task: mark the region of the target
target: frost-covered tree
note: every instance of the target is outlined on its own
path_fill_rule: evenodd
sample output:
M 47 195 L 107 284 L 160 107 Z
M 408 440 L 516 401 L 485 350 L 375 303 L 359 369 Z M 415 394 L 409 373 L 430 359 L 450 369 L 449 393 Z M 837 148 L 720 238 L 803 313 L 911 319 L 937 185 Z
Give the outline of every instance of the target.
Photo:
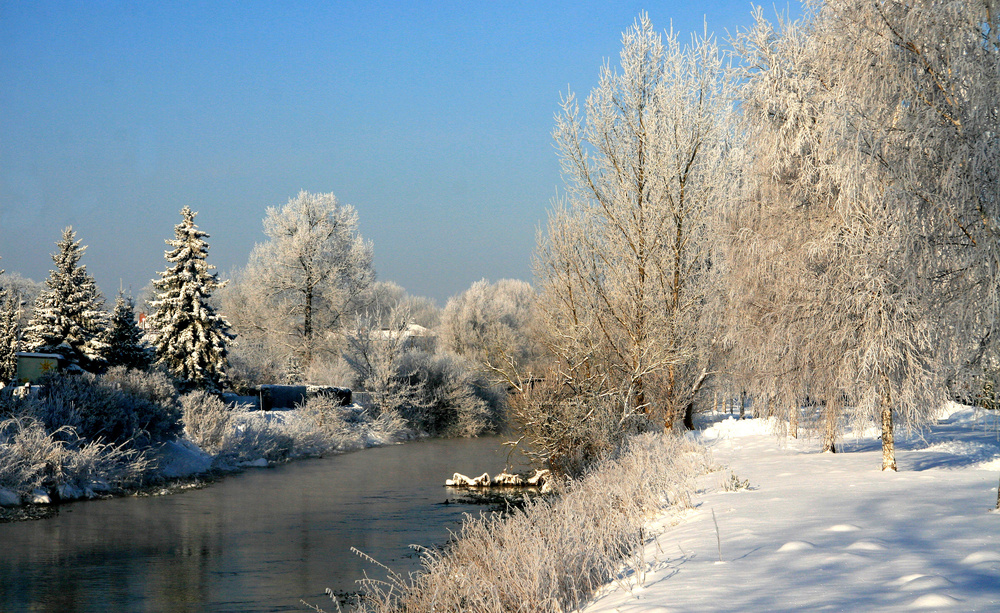
M 520 280 L 502 279 L 494 284 L 484 279 L 474 283 L 470 288 L 448 300 L 441 317 L 440 340 L 444 348 L 482 365 L 492 379 L 507 385 L 518 385 L 517 378 L 528 375 L 533 363 L 542 351 L 537 335 L 536 293 L 529 283 Z
M 857 421 L 875 421 L 882 426 L 883 469 L 895 470 L 894 421 L 911 426 L 929 418 L 943 399 L 947 388 L 975 378 L 984 357 L 994 351 L 1000 254 L 997 233 L 1000 211 L 996 95 L 1000 88 L 1000 53 L 995 12 L 982 2 L 870 2 L 859 0 L 814 2 L 805 21 L 777 31 L 763 19 L 739 43 L 749 70 L 745 100 L 749 157 L 754 160 L 745 196 L 732 215 L 731 295 L 736 319 L 762 325 L 733 326 L 745 356 L 756 354 L 761 380 L 795 409 L 806 395 L 824 401 L 824 420 L 835 421 L 844 408 Z
M 709 265 L 709 216 L 724 194 L 727 153 L 733 104 L 732 84 L 714 37 L 695 37 L 685 46 L 674 32 L 661 37 L 645 14 L 624 34 L 620 70 L 604 65 L 599 83 L 587 98 L 583 116 L 572 93 L 564 100 L 554 133 L 567 193 L 550 215 L 547 230 L 540 238 L 536 269 L 541 308 L 549 320 L 548 344 L 575 378 L 599 378 L 624 401 L 622 414 L 640 412 L 670 427 L 706 381 L 710 343 L 701 323 L 707 290 L 704 281 Z
M 115 302 L 115 306 L 110 317 L 105 338 L 106 348 L 104 354 L 105 361 L 109 367 L 120 366 L 141 370 L 149 369 L 150 361 L 146 346 L 143 340 L 143 331 L 139 328 L 135 315 L 135 303 L 132 297 L 119 292 Z
M 385 317 L 394 312 L 407 313 L 409 322 L 430 329 L 438 327 L 441 322 L 442 310 L 431 298 L 409 295 L 403 287 L 393 281 L 376 281 L 370 286 L 361 299 L 361 303 L 365 305 L 365 310 L 369 312 L 381 312 Z M 384 325 L 389 325 L 391 321 L 387 320 L 380 322 Z
M 0 384 L 12 381 L 16 375 L 16 354 L 19 349 L 21 335 L 19 322 L 20 306 L 20 296 L 10 290 L 0 282 Z M 0 268 L 0 278 L 5 271 Z
M 165 241 L 171 248 L 165 252 L 165 258 L 170 264 L 153 283 L 157 295 L 152 304 L 155 311 L 151 318 L 151 326 L 156 334 L 155 346 L 156 363 L 163 365 L 183 387 L 218 390 L 226 378 L 227 354 L 227 341 L 233 338 L 226 319 L 216 312 L 209 299 L 213 291 L 222 286 L 206 259 L 209 247 L 205 239 L 210 235 L 198 228 L 194 221 L 196 213 L 186 206 L 180 211 L 183 219 L 175 228 L 175 239 Z
M 240 275 L 240 288 L 244 299 L 237 319 L 239 329 L 270 336 L 306 367 L 320 354 L 328 354 L 337 347 L 332 338 L 347 322 L 345 316 L 357 312 L 358 302 L 374 280 L 371 243 L 359 236 L 357 211 L 351 205 L 341 205 L 332 193 L 318 194 L 302 191 L 282 207 L 268 207 L 263 224 L 268 241 L 254 247 L 247 267 Z
M 68 227 L 63 232 L 61 240 L 57 242 L 57 250 L 52 256 L 55 266 L 45 283 L 45 288 L 35 300 L 31 319 L 25 331 L 25 346 L 30 351 L 60 354 L 69 362 L 90 370 L 101 365 L 101 354 L 105 347 L 102 337 L 106 324 L 106 313 L 102 310 L 103 298 L 92 276 L 87 273 L 86 266 L 79 263 L 87 246 L 82 246 L 72 228 Z

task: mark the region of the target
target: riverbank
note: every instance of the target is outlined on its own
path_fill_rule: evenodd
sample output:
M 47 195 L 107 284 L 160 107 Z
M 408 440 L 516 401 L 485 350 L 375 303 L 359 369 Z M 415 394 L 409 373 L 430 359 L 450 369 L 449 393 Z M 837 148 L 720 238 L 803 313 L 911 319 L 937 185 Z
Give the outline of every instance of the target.
M 226 406 L 214 397 L 206 396 L 185 403 L 186 428 L 179 438 L 152 447 L 135 451 L 143 472 L 125 484 L 117 484 L 98 472 L 90 471 L 48 488 L 34 488 L 21 493 L 0 488 L 0 523 L 49 517 L 57 505 L 68 502 L 131 496 L 163 495 L 194 488 L 204 487 L 225 477 L 252 468 L 260 468 L 306 458 L 321 457 L 326 454 L 341 453 L 413 439 L 417 436 L 397 417 L 390 415 L 372 418 L 358 405 L 341 406 L 327 399 L 311 401 L 296 409 L 276 411 L 253 410 L 247 405 Z M 48 443 L 56 452 L 59 445 Z
M 399 611 L 475 611 L 482 613 L 514 611 L 570 611 L 586 602 L 593 590 L 612 578 L 623 568 L 642 573 L 647 561 L 639 555 L 648 536 L 646 520 L 664 508 L 685 507 L 690 499 L 694 477 L 710 469 L 700 448 L 676 434 L 649 434 L 633 437 L 619 455 L 596 464 L 585 476 L 567 485 L 557 484 L 558 496 L 535 499 L 522 510 L 503 516 L 468 518 L 445 550 L 423 552 L 421 573 L 408 576 L 373 566 L 371 573 L 389 572 L 388 576 L 359 582 L 365 594 L 359 610 L 371 613 Z
M 1000 466 L 1000 416 L 952 404 L 926 432 L 897 439 L 898 473 L 880 471 L 881 453 L 876 431 L 864 432 L 843 442 L 843 453 L 819 454 L 817 440 L 775 439 L 767 420 L 726 420 L 712 424 L 693 438 L 710 448 L 714 462 L 727 468 L 721 472 L 700 477 L 692 508 L 678 515 L 663 515 L 651 524 L 662 532 L 641 553 L 649 562 L 645 573 L 623 575 L 602 589 L 596 599 L 581 610 L 587 613 L 637 613 L 641 611 L 939 610 L 992 611 L 1000 609 L 1000 515 L 994 510 Z

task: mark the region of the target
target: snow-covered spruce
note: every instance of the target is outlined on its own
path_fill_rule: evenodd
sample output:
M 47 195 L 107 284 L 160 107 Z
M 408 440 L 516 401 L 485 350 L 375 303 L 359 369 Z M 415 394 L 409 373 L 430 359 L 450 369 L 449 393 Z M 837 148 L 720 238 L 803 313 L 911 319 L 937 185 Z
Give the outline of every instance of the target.
M 131 296 L 126 296 L 123 292 L 119 292 L 115 302 L 115 307 L 111 314 L 108 327 L 104 338 L 106 346 L 104 357 L 108 367 L 121 366 L 134 369 L 145 370 L 149 365 L 150 361 L 146 346 L 142 339 L 143 333 L 139 327 L 135 317 L 135 303 Z
M 20 299 L 18 295 L 0 284 L 0 385 L 12 381 L 16 374 L 16 353 L 19 349 L 20 335 L 19 319 Z
M 25 332 L 25 346 L 30 351 L 61 354 L 70 362 L 89 370 L 100 363 L 105 346 L 102 336 L 106 323 L 106 314 L 103 310 L 103 297 L 97 287 L 94 279 L 80 262 L 85 249 L 71 227 L 66 227 L 52 257 L 56 266 L 45 283 L 46 289 L 40 293 L 34 304 L 32 317 Z
M 156 362 L 166 367 L 182 386 L 188 388 L 201 388 L 217 391 L 225 379 L 227 360 L 227 341 L 233 338 L 225 318 L 217 313 L 209 301 L 212 291 L 223 285 L 206 261 L 208 246 L 205 240 L 209 235 L 194 224 L 195 213 L 188 206 L 181 210 L 183 221 L 175 227 L 175 239 L 165 241 L 172 248 L 164 254 L 170 265 L 153 284 L 158 296 L 151 304 L 155 310 L 151 324 L 156 335 L 155 346 Z

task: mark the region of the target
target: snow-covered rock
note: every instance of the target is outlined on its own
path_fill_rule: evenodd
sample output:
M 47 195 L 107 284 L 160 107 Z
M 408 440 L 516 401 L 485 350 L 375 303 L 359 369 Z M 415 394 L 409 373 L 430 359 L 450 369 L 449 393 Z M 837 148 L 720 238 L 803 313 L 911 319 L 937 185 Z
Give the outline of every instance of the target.
M 248 462 L 244 462 L 240 464 L 242 466 L 256 468 L 266 468 L 270 465 L 266 458 L 260 458 L 253 461 Z
M 21 501 L 19 495 L 14 491 L 4 488 L 0 488 L 0 506 L 19 506 Z
M 524 480 L 521 475 L 509 473 L 505 471 L 494 477 L 493 482 L 495 485 L 512 486 L 521 486 L 524 484 Z
M 33 504 L 41 504 L 45 505 L 53 503 L 49 494 L 45 490 L 39 488 L 32 491 L 30 498 L 30 502 Z
M 204 451 L 188 439 L 184 438 L 174 441 L 170 441 L 164 444 L 157 452 L 155 458 L 162 476 L 168 478 L 182 477 L 205 472 L 211 468 L 213 460 L 212 456 Z
M 76 500 L 84 497 L 85 495 L 82 489 L 72 484 L 63 484 L 56 487 L 60 500 Z
M 457 487 L 488 487 L 491 483 L 491 479 L 488 473 L 484 473 L 478 477 L 474 478 L 471 478 L 460 473 L 454 473 L 452 478 L 446 480 L 445 485 Z

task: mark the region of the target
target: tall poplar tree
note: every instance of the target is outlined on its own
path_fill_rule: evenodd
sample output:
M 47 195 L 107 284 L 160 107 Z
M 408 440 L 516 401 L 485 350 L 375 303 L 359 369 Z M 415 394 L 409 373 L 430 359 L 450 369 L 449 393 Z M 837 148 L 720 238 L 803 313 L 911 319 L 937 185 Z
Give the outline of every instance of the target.
M 580 366 L 580 378 L 601 378 L 603 387 L 623 398 L 622 414 L 641 413 L 669 427 L 684 414 L 707 378 L 710 352 L 702 326 L 710 260 L 710 215 L 723 197 L 734 87 L 715 39 L 697 36 L 685 46 L 674 33 L 658 34 L 645 14 L 624 35 L 620 69 L 604 64 L 598 84 L 581 109 L 572 92 L 564 101 L 553 132 L 566 186 L 566 199 L 555 207 L 539 240 L 536 269 L 541 309 L 550 323 L 550 346 L 563 363 Z
M 87 273 L 85 265 L 79 263 L 87 246 L 82 246 L 71 227 L 66 227 L 52 257 L 56 266 L 45 283 L 46 289 L 41 292 L 34 303 L 33 314 L 25 333 L 25 345 L 30 351 L 61 354 L 67 361 L 87 369 L 93 369 L 101 365 L 103 351 L 105 347 L 102 337 L 106 322 L 106 313 L 102 310 L 103 298 L 92 276 Z
M 175 239 L 165 241 L 171 248 L 164 253 L 170 265 L 153 284 L 158 296 L 151 304 L 155 310 L 151 324 L 158 334 L 155 343 L 156 362 L 166 367 L 183 387 L 218 391 L 226 378 L 227 356 L 227 341 L 233 338 L 226 321 L 209 302 L 212 291 L 223 286 L 206 260 L 209 247 L 205 239 L 210 235 L 200 230 L 194 222 L 196 214 L 187 206 L 181 212 L 183 219 L 175 228 Z

